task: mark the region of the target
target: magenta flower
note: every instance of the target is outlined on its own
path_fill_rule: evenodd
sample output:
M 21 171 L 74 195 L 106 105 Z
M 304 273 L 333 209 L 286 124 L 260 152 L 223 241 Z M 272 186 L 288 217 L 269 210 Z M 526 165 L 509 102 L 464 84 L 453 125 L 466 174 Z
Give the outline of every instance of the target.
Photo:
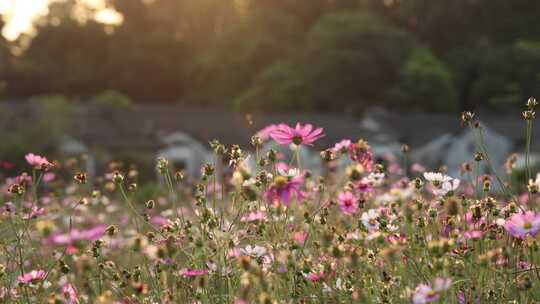
M 311 281 L 312 282 L 317 282 L 323 280 L 325 277 L 325 273 L 323 272 L 311 272 L 307 275 L 307 279 Z
M 342 212 L 348 215 L 352 215 L 356 213 L 358 209 L 358 201 L 354 195 L 349 191 L 345 192 L 343 192 L 338 195 L 339 206 L 340 206 Z
M 505 222 L 504 227 L 512 236 L 519 238 L 526 238 L 528 234 L 533 237 L 537 234 L 540 229 L 540 215 L 532 211 L 527 211 L 524 213 L 517 213 L 513 215 Z
M 47 275 L 45 271 L 41 270 L 31 270 L 33 271 L 24 274 L 18 277 L 19 282 L 27 284 L 30 283 L 36 283 L 45 279 Z
M 200 276 L 208 274 L 208 270 L 206 269 L 184 269 L 180 271 L 180 275 L 184 276 L 185 277 L 191 277 Z
M 29 153 L 25 155 L 25 158 L 28 164 L 36 168 L 40 168 L 44 167 L 51 166 L 51 164 L 47 159 L 47 158 L 31 153 Z
M 311 145 L 317 140 L 324 136 L 322 133 L 324 129 L 320 128 L 313 130 L 313 126 L 310 124 L 306 124 L 302 126 L 300 123 L 297 123 L 295 128 L 291 128 L 291 127 L 285 124 L 280 124 L 276 126 L 274 130 L 270 131 L 269 135 L 277 142 L 281 145 L 289 145 L 293 143 L 297 145 Z
M 305 197 L 305 193 L 301 191 L 301 187 L 304 182 L 304 175 L 286 176 L 278 175 L 274 180 L 273 184 L 267 189 L 264 195 L 265 199 L 277 205 L 280 203 L 284 203 L 287 207 L 294 196 L 298 200 L 303 200 Z

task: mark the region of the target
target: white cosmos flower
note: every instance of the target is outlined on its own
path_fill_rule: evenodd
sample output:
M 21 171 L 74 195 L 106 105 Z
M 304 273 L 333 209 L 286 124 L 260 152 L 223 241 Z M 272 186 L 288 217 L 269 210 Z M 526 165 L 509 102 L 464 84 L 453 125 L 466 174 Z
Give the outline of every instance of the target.
M 424 176 L 425 179 L 433 184 L 441 184 L 452 179 L 450 176 L 445 175 L 441 173 L 435 172 L 426 172 L 425 171 Z
M 429 172 L 424 173 L 424 178 L 431 183 L 433 187 L 432 190 L 433 194 L 437 196 L 442 196 L 446 195 L 449 191 L 455 191 L 459 187 L 460 183 L 459 179 L 448 176 L 441 173 Z
M 379 216 L 378 212 L 374 209 L 369 209 L 368 211 L 363 213 L 361 217 L 361 220 L 363 224 L 368 230 L 369 231 L 375 231 L 379 229 L 379 223 L 377 220 Z
M 259 246 L 257 245 L 255 246 L 248 245 L 244 248 L 240 249 L 241 253 L 244 255 L 255 257 L 259 258 L 265 255 L 267 251 L 265 247 Z
M 374 186 L 379 186 L 383 183 L 385 176 L 385 174 L 383 173 L 371 173 L 367 176 L 366 181 L 370 183 Z

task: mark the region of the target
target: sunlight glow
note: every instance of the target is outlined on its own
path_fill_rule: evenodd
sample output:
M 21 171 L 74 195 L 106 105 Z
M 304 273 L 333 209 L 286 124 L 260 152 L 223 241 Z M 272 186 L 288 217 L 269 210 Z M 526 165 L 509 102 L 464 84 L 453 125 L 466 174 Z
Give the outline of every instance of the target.
M 0 12 L 4 17 L 6 24 L 1 33 L 9 40 L 15 40 L 22 32 L 28 32 L 32 30 L 32 23 L 35 18 L 47 12 L 47 8 L 48 0 L 0 0 Z
M 9 40 L 14 40 L 24 33 L 33 33 L 33 21 L 37 18 L 47 13 L 47 8 L 49 3 L 55 1 L 62 1 L 60 0 L 0 0 L 0 13 L 3 17 L 6 24 L 2 31 L 2 35 Z M 114 25 L 120 24 L 123 20 L 122 15 L 112 9 L 107 8 L 104 0 L 80 0 L 79 2 L 90 8 L 95 10 L 94 19 L 99 22 Z

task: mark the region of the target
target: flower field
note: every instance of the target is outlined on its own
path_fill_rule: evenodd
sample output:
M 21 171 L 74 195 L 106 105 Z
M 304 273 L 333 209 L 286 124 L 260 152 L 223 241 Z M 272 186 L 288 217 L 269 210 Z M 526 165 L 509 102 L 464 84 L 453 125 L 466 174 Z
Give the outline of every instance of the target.
M 110 164 L 108 173 L 101 176 L 90 176 L 82 170 L 81 159 L 55 161 L 30 153 L 26 155 L 27 170 L 4 180 L 0 213 L 0 298 L 2 303 L 262 303 L 540 303 L 540 247 L 537 236 L 540 229 L 539 197 L 540 177 L 530 171 L 529 158 L 536 101 L 531 97 L 524 112 L 527 144 L 525 155 L 527 181 L 521 194 L 505 175 L 498 175 L 498 164 L 492 164 L 482 141 L 482 126 L 472 112 L 462 114 L 463 126 L 478 133 L 477 152 L 462 168 L 460 176 L 447 176 L 444 167 L 433 171 L 407 161 L 408 147 L 404 144 L 401 155 L 376 157 L 367 141 L 360 139 L 345 139 L 319 153 L 325 168 L 323 176 L 316 176 L 302 166 L 299 150 L 311 148 L 324 134 L 324 129 L 307 124 L 269 126 L 252 137 L 252 153 L 237 146 L 226 147 L 217 140 L 210 142 L 215 161 L 201 168 L 202 178 L 193 181 L 174 169 L 167 159 L 157 158 L 156 167 L 160 188 L 159 195 L 143 201 L 137 195 L 145 181 L 139 180 L 137 169 L 128 165 Z M 272 149 L 262 150 L 265 141 L 273 141 L 293 151 L 291 160 Z M 505 166 L 509 173 L 515 168 L 516 159 L 511 155 Z M 494 174 L 481 174 L 479 168 L 485 166 Z

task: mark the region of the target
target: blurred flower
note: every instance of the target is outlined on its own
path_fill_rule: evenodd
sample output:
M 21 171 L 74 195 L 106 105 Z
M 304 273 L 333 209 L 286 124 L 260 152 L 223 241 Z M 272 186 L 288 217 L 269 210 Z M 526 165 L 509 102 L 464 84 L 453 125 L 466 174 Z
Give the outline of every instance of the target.
M 93 241 L 97 240 L 103 236 L 106 230 L 106 226 L 100 225 L 90 229 L 84 230 L 73 229 L 69 233 L 63 234 L 54 234 L 48 238 L 48 242 L 57 245 L 68 245 L 68 251 L 72 253 L 76 250 L 75 245 L 77 241 L 85 240 L 86 241 Z
M 251 222 L 259 220 L 265 220 L 266 218 L 266 212 L 258 210 L 258 211 L 248 213 L 248 214 L 243 216 L 241 219 L 242 222 Z
M 339 206 L 340 206 L 342 212 L 348 215 L 352 215 L 356 213 L 358 209 L 358 201 L 350 191 L 346 191 L 348 192 L 343 192 L 338 195 Z
M 256 136 L 262 140 L 263 141 L 269 140 L 271 132 L 273 132 L 277 127 L 275 124 L 271 124 L 262 129 L 258 132 L 257 132 L 255 136 Z
M 62 286 L 61 291 L 62 293 L 67 300 L 67 304 L 75 304 L 79 303 L 78 295 L 75 289 L 72 284 L 68 283 L 66 283 Z
M 433 187 L 432 189 L 432 193 L 437 196 L 442 196 L 446 195 L 449 191 L 454 191 L 458 188 L 460 184 L 460 180 L 440 173 L 430 172 L 424 172 L 424 178 L 430 182 Z
M 297 243 L 301 245 L 303 245 L 307 239 L 308 237 L 308 233 L 304 232 L 295 232 L 293 235 L 293 240 Z
M 256 246 L 247 245 L 245 248 L 240 249 L 240 253 L 244 255 L 259 258 L 267 254 L 267 249 L 264 247 L 256 245 Z
M 43 181 L 46 182 L 50 182 L 54 180 L 55 178 L 55 174 L 51 172 L 50 172 L 43 174 Z
M 505 222 L 504 227 L 512 236 L 519 238 L 526 238 L 527 235 L 534 237 L 540 229 L 540 215 L 532 211 L 527 211 L 524 213 L 517 213 L 513 215 Z
M 202 276 L 208 274 L 208 270 L 206 269 L 184 269 L 180 271 L 180 275 L 181 275 L 185 277 L 189 277 Z
M 36 283 L 36 282 L 44 280 L 46 277 L 46 272 L 42 270 L 31 270 L 33 271 L 24 274 L 18 277 L 19 282 L 27 284 L 30 283 Z
M 279 175 L 274 178 L 274 182 L 272 184 L 266 191 L 264 195 L 266 200 L 274 203 L 275 204 L 283 203 L 288 207 L 293 196 L 295 196 L 297 200 L 303 200 L 306 194 L 302 191 L 300 189 L 303 184 L 305 179 L 303 175 L 300 174 L 295 176 L 290 176 Z M 289 171 L 289 173 L 294 174 L 294 172 Z
M 370 232 L 379 230 L 379 221 L 378 223 L 379 213 L 374 209 L 367 210 L 369 211 L 363 213 L 361 217 L 361 220 L 363 224 Z
M 414 304 L 421 304 L 428 303 L 436 301 L 440 298 L 440 294 L 450 288 L 452 283 L 452 280 L 448 278 L 436 278 L 433 286 L 429 284 L 419 284 L 416 289 L 414 294 L 412 300 Z
M 49 166 L 53 166 L 52 165 L 47 159 L 47 158 L 31 153 L 29 153 L 25 155 L 25 160 L 26 158 L 27 163 L 35 168 L 40 168 Z
M 333 149 L 335 153 L 344 153 L 348 151 L 349 147 L 351 144 L 351 140 L 347 139 L 344 139 L 337 143 L 336 143 Z

